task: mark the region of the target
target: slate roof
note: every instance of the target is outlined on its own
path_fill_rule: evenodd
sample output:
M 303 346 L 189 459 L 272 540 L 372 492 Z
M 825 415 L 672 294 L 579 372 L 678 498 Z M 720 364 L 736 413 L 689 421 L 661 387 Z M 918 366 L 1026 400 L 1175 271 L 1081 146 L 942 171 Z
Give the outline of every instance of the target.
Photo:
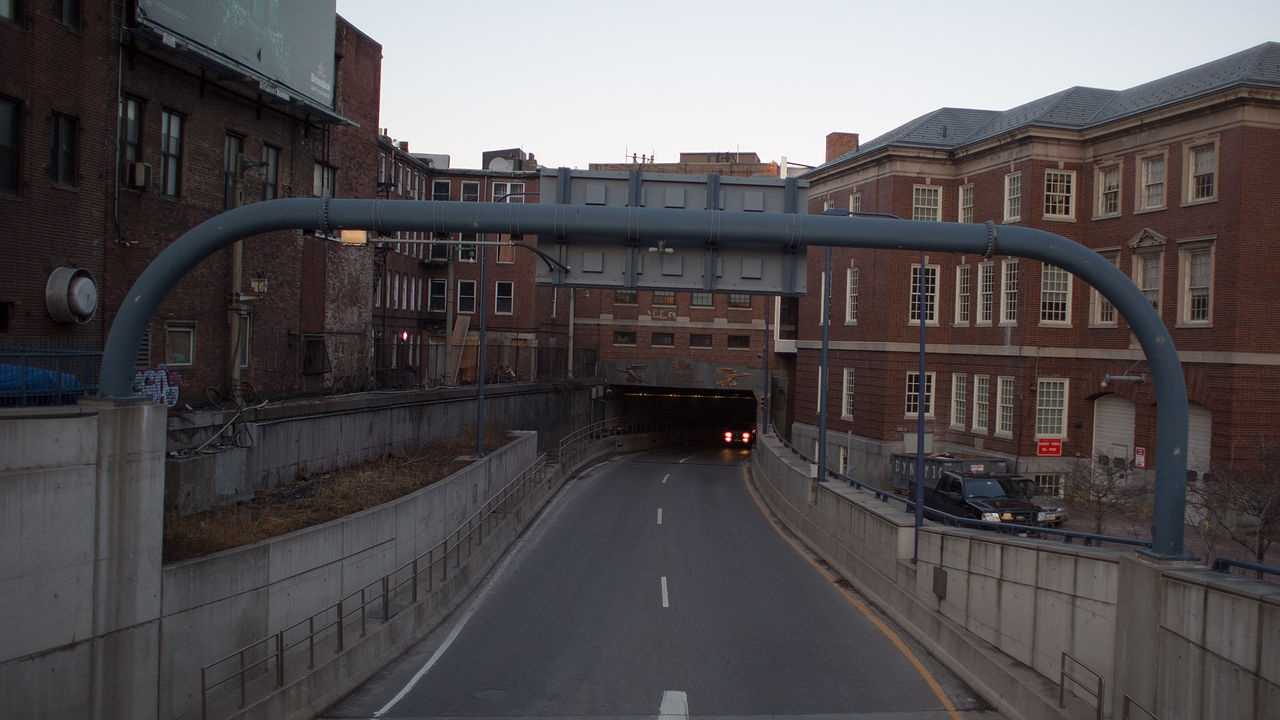
M 1031 126 L 1081 130 L 1239 85 L 1280 86 L 1280 42 L 1267 42 L 1231 55 L 1146 83 L 1121 91 L 1075 86 L 1004 111 L 954 108 L 941 108 L 916 118 L 817 168 L 821 170 L 890 146 L 954 149 L 1020 128 Z

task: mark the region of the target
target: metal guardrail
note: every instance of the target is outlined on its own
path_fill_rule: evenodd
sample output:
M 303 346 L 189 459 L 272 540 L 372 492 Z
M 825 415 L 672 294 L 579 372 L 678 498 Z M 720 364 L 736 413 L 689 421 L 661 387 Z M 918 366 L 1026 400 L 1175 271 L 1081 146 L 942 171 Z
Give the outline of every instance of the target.
M 1095 699 L 1096 720 L 1103 720 L 1104 682 L 1102 676 L 1091 669 L 1066 651 L 1062 651 L 1060 662 L 1060 674 L 1058 708 L 1065 708 L 1065 702 L 1066 682 L 1069 680 L 1077 687 Z M 1095 680 L 1094 687 L 1091 688 L 1067 672 L 1067 664 L 1069 660 L 1074 666 L 1083 670 Z
M 1032 534 L 1057 537 L 1068 545 L 1078 540 L 1085 546 L 1099 546 L 1105 543 L 1135 547 L 1152 548 L 1151 541 L 1056 528 L 1003 522 L 992 522 L 958 516 L 925 506 L 924 511 L 926 517 L 948 526 L 971 528 L 996 532 L 1007 535 Z M 882 489 L 828 469 L 828 479 L 843 481 L 854 487 L 871 493 L 878 499 L 885 502 L 901 502 L 907 512 L 914 512 L 915 504 L 913 500 L 890 491 Z M 779 435 L 772 434 L 782 445 L 800 457 L 813 462 L 811 458 Z
M 1130 714 L 1130 708 L 1137 708 L 1144 716 L 1150 720 L 1160 720 L 1157 716 L 1140 704 L 1129 695 L 1125 694 L 1121 720 L 1130 720 L 1131 717 L 1136 717 Z
M 1267 574 L 1280 576 L 1280 567 L 1262 564 L 1256 562 L 1235 560 L 1224 558 L 1216 558 L 1211 568 L 1217 572 L 1230 574 L 1233 568 L 1245 570 L 1261 574 Z
M 584 459 L 589 449 L 589 444 L 598 440 L 614 436 L 659 431 L 656 422 L 647 422 L 633 421 L 622 418 L 610 418 L 594 422 L 572 431 L 562 437 L 557 447 L 556 457 L 563 468 L 572 468 Z

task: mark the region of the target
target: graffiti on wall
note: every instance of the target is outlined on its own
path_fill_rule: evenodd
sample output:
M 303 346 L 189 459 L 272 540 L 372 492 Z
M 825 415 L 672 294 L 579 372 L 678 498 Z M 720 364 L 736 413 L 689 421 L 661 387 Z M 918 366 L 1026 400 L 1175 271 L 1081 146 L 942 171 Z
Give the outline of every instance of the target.
M 162 403 L 169 407 L 177 406 L 181 376 L 175 371 L 162 367 L 139 370 L 135 375 L 133 387 L 134 392 L 147 398 L 156 403 Z

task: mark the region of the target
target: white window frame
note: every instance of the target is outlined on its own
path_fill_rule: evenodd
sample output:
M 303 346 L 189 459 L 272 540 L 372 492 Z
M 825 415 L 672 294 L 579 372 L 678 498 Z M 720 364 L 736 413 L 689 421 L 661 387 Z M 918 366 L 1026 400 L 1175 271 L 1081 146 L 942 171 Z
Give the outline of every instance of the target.
M 942 222 L 942 186 L 935 185 L 915 184 L 913 188 L 912 203 L 912 221 Z M 936 207 L 917 203 L 922 193 L 933 196 L 936 201 Z
M 1015 378 L 1011 376 L 997 376 L 996 381 L 996 413 L 994 435 L 999 438 L 1012 439 L 1016 425 L 1017 403 Z M 1009 429 L 1003 429 L 1006 419 Z M 1006 408 L 1006 400 L 1009 400 L 1010 408 Z
M 862 212 L 862 195 L 860 190 L 854 190 L 849 197 L 849 210 L 851 214 L 857 214 Z
M 1044 497 L 1053 497 L 1060 498 L 1064 496 L 1064 475 L 1061 473 L 1036 473 L 1033 477 L 1035 484 L 1037 495 Z
M 459 201 L 470 201 L 472 200 L 466 200 L 469 186 L 474 188 L 475 202 L 478 202 L 482 200 L 481 194 L 482 186 L 479 181 L 462 181 L 460 184 L 460 190 Z
M 443 184 L 445 199 L 440 201 L 447 201 L 451 196 L 451 181 L 446 179 L 436 179 L 432 181 L 431 190 L 431 199 L 435 201 L 437 193 L 437 187 Z
M 493 202 L 508 203 L 524 203 L 525 199 L 523 195 L 516 194 L 501 200 L 496 199 L 503 195 L 525 192 L 525 183 L 512 181 L 494 181 L 491 186 L 491 196 Z M 498 191 L 501 186 L 502 192 Z
M 511 234 L 502 233 L 497 234 L 498 245 L 496 246 L 495 259 L 496 264 L 508 265 L 515 264 L 515 257 L 513 240 Z M 506 259 L 504 259 L 504 251 L 506 255 Z
M 964 373 L 952 373 L 951 414 L 950 428 L 963 431 L 968 420 L 969 411 L 968 404 L 968 375 Z
M 1121 161 L 1101 163 L 1095 166 L 1094 181 L 1095 190 L 1093 219 L 1097 220 L 1120 217 L 1123 212 L 1123 165 Z M 1114 169 L 1117 175 L 1116 198 L 1116 210 L 1108 213 L 1105 208 L 1105 191 L 1104 180 L 1105 174 Z
M 1177 327 L 1212 327 L 1214 306 L 1214 276 L 1216 256 L 1214 239 L 1198 239 L 1190 241 L 1182 241 L 1178 246 L 1179 260 L 1179 281 L 1178 318 Z M 1200 252 L 1207 252 L 1209 257 L 1208 316 L 1205 320 L 1190 319 L 1191 305 L 1191 263 L 1192 255 Z
M 1051 377 L 1049 378 L 1037 378 L 1035 429 L 1035 439 L 1050 438 L 1065 439 L 1067 434 L 1069 409 L 1070 387 L 1070 379 Z M 1061 415 L 1057 430 L 1042 432 L 1040 428 L 1040 416 L 1043 409 L 1042 402 L 1045 396 L 1045 386 L 1051 383 L 1061 383 L 1063 389 Z
M 1163 280 L 1165 264 L 1163 248 L 1154 250 L 1137 250 L 1131 254 L 1132 272 L 1131 274 L 1135 285 L 1145 295 L 1144 285 L 1147 279 L 1143 265 L 1143 257 L 1156 257 L 1157 275 L 1154 289 L 1156 297 L 1152 307 L 1159 313 L 1163 311 Z
M 985 435 L 989 433 L 991 392 L 990 391 L 990 375 L 980 375 L 974 374 L 973 379 L 973 388 L 972 419 L 971 428 L 972 432 Z M 983 388 L 980 395 L 979 387 Z M 982 411 L 978 412 L 980 407 Z
M 843 445 L 838 446 L 838 473 L 841 475 L 847 475 L 848 465 L 848 447 Z
M 1074 276 L 1065 270 L 1049 263 L 1041 263 L 1040 302 L 1040 325 L 1054 327 L 1069 327 L 1072 323 L 1072 311 Z M 1045 305 L 1046 299 L 1046 278 L 1052 273 L 1062 272 L 1066 277 L 1065 306 L 1065 319 L 1061 320 L 1053 319 L 1046 319 L 1045 315 L 1046 309 Z
M 999 307 L 999 291 L 996 264 L 992 261 L 987 261 L 977 264 L 975 288 L 975 326 L 993 326 Z M 990 307 L 985 306 L 985 298 L 988 294 L 991 299 Z M 988 311 L 984 319 L 984 310 Z
M 958 187 L 958 200 L 957 221 L 961 223 L 973 223 L 974 213 L 974 199 L 975 187 L 973 183 L 968 183 Z
M 476 280 L 462 279 L 456 282 L 456 293 L 455 306 L 457 314 L 474 314 L 479 300 L 476 293 Z M 463 288 L 469 286 L 471 289 L 471 310 L 464 310 L 462 304 L 463 292 Z
M 458 244 L 459 242 L 457 253 L 458 262 L 465 263 L 477 263 L 479 255 L 479 247 L 478 243 L 480 239 L 478 233 L 458 233 L 457 238 Z M 467 241 L 462 238 L 469 235 L 475 239 Z M 469 258 L 464 255 L 464 251 L 469 251 Z
M 195 365 L 197 345 L 197 324 L 192 321 L 171 321 L 165 323 L 165 340 L 164 367 L 191 367 Z M 188 362 L 174 362 L 170 360 L 171 354 L 169 339 L 172 332 L 185 333 L 189 336 L 188 347 Z
M 1063 221 L 1074 222 L 1076 218 L 1076 211 L 1077 205 L 1075 200 L 1077 186 L 1077 172 L 1073 170 L 1046 168 L 1044 172 L 1043 184 L 1042 215 L 1045 220 L 1052 221 Z M 1067 213 L 1048 213 L 1049 207 L 1051 177 L 1056 176 L 1066 176 L 1069 188 L 1066 194 Z
M 1003 208 L 1003 223 L 1009 223 L 1018 222 L 1022 219 L 1023 199 L 1022 171 L 1007 173 L 1004 177 Z M 1016 198 L 1017 204 L 1016 212 L 1014 212 L 1013 202 Z M 1017 195 L 1011 194 L 1016 185 Z
M 855 368 L 845 367 L 842 372 L 841 407 L 841 419 L 846 420 L 853 420 L 853 407 L 855 379 Z
M 1221 178 L 1220 143 L 1218 137 L 1202 138 L 1183 143 L 1183 179 L 1182 205 L 1186 206 L 1212 203 L 1218 201 Z M 1193 150 L 1204 147 L 1212 147 L 1214 155 L 1213 182 L 1213 193 L 1209 196 L 1198 199 L 1194 197 L 1195 187 L 1195 176 L 1193 162 Z
M 909 400 L 914 391 L 918 393 L 919 371 L 914 370 L 905 372 L 904 418 L 915 419 L 918 413 L 909 411 Z M 925 375 L 926 395 L 927 403 L 925 415 L 925 419 L 934 419 L 936 410 L 936 371 L 926 371 Z M 913 375 L 916 379 L 912 382 Z
M 931 273 L 935 280 L 932 293 L 926 292 L 925 306 L 920 308 L 919 314 L 926 320 L 926 326 L 939 326 L 940 296 L 940 284 L 941 278 L 940 265 L 929 263 L 927 258 L 925 268 L 921 274 L 921 279 L 923 283 Z M 911 274 L 908 285 L 910 293 L 907 317 L 909 326 L 915 326 L 919 325 L 919 319 L 911 319 L 911 304 L 916 302 L 918 298 L 918 292 L 912 287 L 914 277 L 921 266 L 918 262 L 911 265 Z M 925 313 L 930 308 L 931 312 Z
M 1000 299 L 1000 326 L 1016 326 L 1018 317 L 1018 307 L 1021 300 L 1020 291 L 1020 272 L 1018 258 L 1008 258 L 1001 261 L 1000 282 L 1001 286 Z M 1013 268 L 1013 282 L 1012 295 L 1010 288 L 1010 268 Z
M 968 264 L 956 265 L 956 273 L 954 299 L 953 324 L 959 327 L 966 327 L 970 324 L 973 314 L 972 302 L 974 294 L 973 271 L 976 265 Z M 967 291 L 962 293 L 962 287 Z
M 448 283 L 446 279 L 433 278 L 429 280 L 428 291 L 428 312 L 445 312 L 447 308 Z M 431 304 L 434 297 L 432 290 L 433 287 L 440 287 L 443 291 L 440 296 L 440 306 L 436 307 Z
M 1119 311 L 1095 288 L 1090 289 L 1090 319 L 1089 323 L 1091 327 L 1117 327 Z M 1110 261 L 1114 265 L 1118 265 L 1119 255 L 1119 250 L 1099 250 L 1098 252 Z M 1102 311 L 1104 307 L 1111 307 L 1111 320 L 1102 319 Z
M 494 304 L 494 315 L 509 316 L 514 315 L 514 281 L 508 280 L 497 280 L 494 285 L 495 289 Z M 506 298 L 510 300 L 510 310 L 506 312 L 499 311 L 499 302 L 503 297 L 501 289 L 504 284 L 508 287 L 509 291 Z
M 850 266 L 846 271 L 845 325 L 850 326 L 857 325 L 858 306 L 860 287 L 860 269 L 856 266 Z
M 1168 152 L 1167 148 L 1159 151 L 1144 153 L 1136 157 L 1135 208 L 1135 214 L 1160 211 L 1166 209 L 1168 204 L 1169 172 Z M 1162 182 L 1163 188 L 1160 205 L 1146 205 L 1147 169 L 1147 161 L 1159 157 L 1163 163 L 1164 173 Z

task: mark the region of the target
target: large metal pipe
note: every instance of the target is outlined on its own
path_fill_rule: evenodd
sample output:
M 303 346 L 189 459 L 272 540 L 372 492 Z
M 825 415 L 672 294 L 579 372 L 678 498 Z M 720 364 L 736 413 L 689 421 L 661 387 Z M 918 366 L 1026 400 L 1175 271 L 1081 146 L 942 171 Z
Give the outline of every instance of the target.
M 1164 556 L 1183 557 L 1188 410 L 1184 375 L 1168 329 L 1132 281 L 1108 260 L 1078 243 L 1052 233 L 1027 227 L 905 221 L 885 218 L 623 207 L 351 199 L 291 198 L 256 203 L 225 212 L 191 229 L 157 256 L 136 281 L 118 312 L 107 339 L 100 379 L 100 394 L 106 398 L 132 395 L 133 360 L 147 324 L 173 285 L 208 255 L 243 237 L 283 229 L 321 230 L 366 229 L 386 233 L 402 230 L 434 232 L 493 232 L 539 236 L 543 242 L 556 243 L 568 237 L 620 240 L 654 236 L 672 247 L 704 248 L 708 242 L 778 251 L 783 245 L 852 247 L 1017 256 L 1043 261 L 1068 270 L 1098 290 L 1126 319 L 1145 352 L 1156 389 L 1158 423 L 1154 553 Z

